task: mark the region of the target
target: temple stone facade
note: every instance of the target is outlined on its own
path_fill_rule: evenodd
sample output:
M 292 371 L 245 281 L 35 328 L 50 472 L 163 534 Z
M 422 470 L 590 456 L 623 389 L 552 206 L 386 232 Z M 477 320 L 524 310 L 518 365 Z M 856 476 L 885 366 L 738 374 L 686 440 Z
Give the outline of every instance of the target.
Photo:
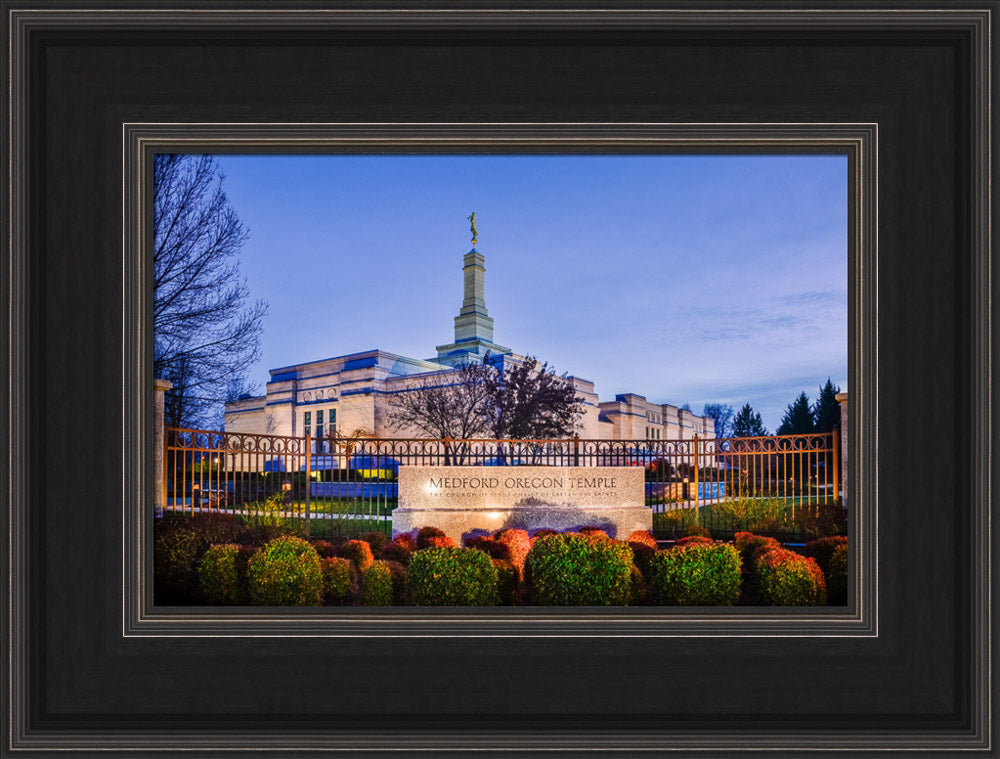
M 393 428 L 386 419 L 391 395 L 429 384 L 450 384 L 457 365 L 480 360 L 489 352 L 491 360 L 509 365 L 523 361 L 524 357 L 493 341 L 494 321 L 488 314 L 485 301 L 485 256 L 473 247 L 463 258 L 464 295 L 459 315 L 454 318 L 454 341 L 437 346 L 435 358 L 415 359 L 377 349 L 271 369 L 264 396 L 244 397 L 225 406 L 225 430 L 235 432 L 322 437 L 333 427 L 342 434 L 366 433 L 381 437 L 423 437 L 419 430 Z M 670 404 L 649 402 L 644 396 L 632 393 L 617 395 L 614 400 L 601 401 L 592 382 L 576 376 L 570 377 L 586 410 L 576 430 L 580 438 L 617 440 L 714 438 L 714 421 Z

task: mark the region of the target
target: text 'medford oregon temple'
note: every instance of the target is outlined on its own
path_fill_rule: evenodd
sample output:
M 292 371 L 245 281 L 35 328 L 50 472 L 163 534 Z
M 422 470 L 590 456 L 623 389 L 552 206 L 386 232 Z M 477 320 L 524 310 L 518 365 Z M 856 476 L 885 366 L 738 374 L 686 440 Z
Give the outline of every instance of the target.
M 318 439 L 329 433 L 331 425 L 347 435 L 359 430 L 380 437 L 420 437 L 420 431 L 392 427 L 387 414 L 391 395 L 429 385 L 447 385 L 455 367 L 490 354 L 491 360 L 508 366 L 522 361 L 524 357 L 493 341 L 493 319 L 488 315 L 484 295 L 485 258 L 475 247 L 476 239 L 473 225 L 473 246 L 463 260 L 464 297 L 459 315 L 454 320 L 454 341 L 436 347 L 437 356 L 429 359 L 411 358 L 377 349 L 272 369 L 264 396 L 247 397 L 225 404 L 225 431 L 296 436 L 311 435 Z M 592 382 L 575 376 L 570 378 L 586 410 L 577 428 L 582 439 L 624 440 L 714 438 L 714 421 L 669 404 L 651 403 L 644 396 L 631 393 L 617 395 L 613 401 L 600 401 Z

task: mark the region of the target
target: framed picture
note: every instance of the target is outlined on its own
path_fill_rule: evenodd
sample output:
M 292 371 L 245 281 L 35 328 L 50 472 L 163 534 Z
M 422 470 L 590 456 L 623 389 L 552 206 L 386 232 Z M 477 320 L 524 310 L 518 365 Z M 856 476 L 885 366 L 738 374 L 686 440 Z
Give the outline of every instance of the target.
M 992 693 L 993 567 L 992 416 L 992 96 L 993 1 L 945 8 L 669 5 L 567 8 L 559 4 L 445 7 L 270 5 L 80 6 L 3 2 L 8 50 L 6 256 L 9 483 L 4 502 L 7 530 L 8 752 L 228 752 L 413 754 L 825 751 L 995 752 Z M 848 166 L 848 489 L 852 567 L 850 602 L 838 609 L 474 608 L 255 609 L 156 605 L 152 589 L 152 521 L 159 490 L 153 364 L 151 234 L 154 156 L 172 153 L 387 155 L 841 155 Z

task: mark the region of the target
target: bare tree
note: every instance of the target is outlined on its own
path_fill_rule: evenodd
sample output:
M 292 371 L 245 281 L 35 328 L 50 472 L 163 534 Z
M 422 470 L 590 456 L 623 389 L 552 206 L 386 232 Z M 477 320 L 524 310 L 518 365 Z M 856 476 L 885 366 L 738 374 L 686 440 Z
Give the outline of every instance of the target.
M 171 426 L 197 426 L 213 419 L 222 403 L 238 392 L 248 390 L 244 374 L 259 357 L 259 335 L 267 305 L 262 300 L 248 305 L 249 290 L 239 271 L 237 255 L 249 235 L 222 189 L 223 175 L 213 156 L 163 154 L 154 156 L 154 291 L 153 314 L 154 345 L 153 376 L 171 381 L 175 387 L 165 397 L 165 421 Z
M 472 362 L 462 365 L 451 373 L 434 375 L 417 388 L 392 394 L 387 419 L 393 426 L 415 428 L 432 437 L 462 439 L 491 434 L 494 438 L 531 439 L 563 437 L 572 434 L 584 409 L 571 380 L 565 375 L 557 375 L 545 364 L 540 365 L 533 357 L 509 365 L 491 360 L 488 354 L 482 362 Z
M 404 390 L 391 395 L 387 419 L 394 428 L 415 428 L 431 437 L 444 438 L 468 439 L 487 434 L 489 430 L 489 399 L 487 380 L 492 368 L 481 363 L 469 363 L 461 366 L 452 373 L 437 374 L 425 379 L 414 389 Z

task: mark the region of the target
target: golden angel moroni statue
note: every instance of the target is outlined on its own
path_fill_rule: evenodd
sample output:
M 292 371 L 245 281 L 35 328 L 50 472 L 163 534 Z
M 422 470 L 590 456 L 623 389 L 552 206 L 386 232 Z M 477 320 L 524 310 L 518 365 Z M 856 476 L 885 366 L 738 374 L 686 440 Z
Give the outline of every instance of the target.
M 472 237 L 472 244 L 475 245 L 477 241 L 477 234 L 475 213 L 474 210 L 468 218 L 466 219 L 470 220 Z

